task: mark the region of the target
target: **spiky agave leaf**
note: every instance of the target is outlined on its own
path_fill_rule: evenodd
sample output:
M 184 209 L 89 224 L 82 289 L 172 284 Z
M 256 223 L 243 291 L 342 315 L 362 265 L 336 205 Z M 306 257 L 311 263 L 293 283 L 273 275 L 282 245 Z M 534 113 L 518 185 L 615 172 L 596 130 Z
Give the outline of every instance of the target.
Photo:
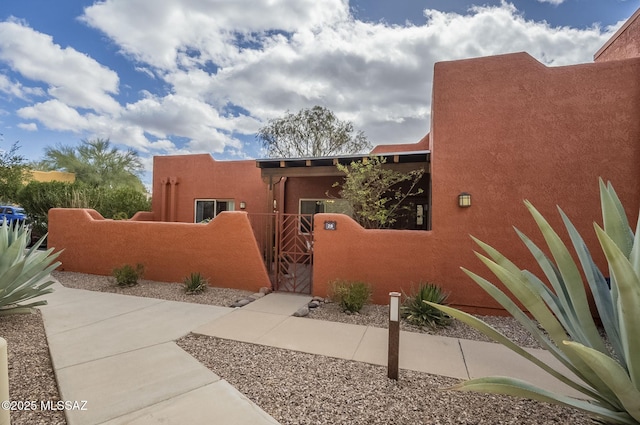
M 59 266 L 60 262 L 54 262 L 60 253 L 54 253 L 52 248 L 44 252 L 36 250 L 40 243 L 26 251 L 27 242 L 30 237 L 30 232 L 24 225 L 16 226 L 5 226 L 0 227 L 0 315 L 30 312 L 32 307 L 46 304 L 46 300 L 40 300 L 26 304 L 24 302 L 52 292 L 53 281 L 45 280 L 55 268 Z
M 551 375 L 594 400 L 586 401 L 542 390 L 528 383 L 511 378 L 499 377 L 480 378 L 465 382 L 454 388 L 459 390 L 497 393 L 531 398 L 578 408 L 601 420 L 624 424 L 640 424 L 640 311 L 640 219 L 635 235 L 628 225 L 624 209 L 610 183 L 606 185 L 600 180 L 600 189 L 604 230 L 595 224 L 597 237 L 608 261 L 611 278 L 611 290 L 607 285 L 602 273 L 595 264 L 583 240 L 566 215 L 559 210 L 584 274 L 616 356 L 611 356 L 598 332 L 590 312 L 586 289 L 579 269 L 566 246 L 544 218 L 529 202 L 525 203 L 542 233 L 552 258 L 548 258 L 529 238 L 520 232 L 518 234 L 538 262 L 548 280 L 550 287 L 528 271 L 522 270 L 489 245 L 474 239 L 490 258 L 477 254 L 480 259 L 500 280 L 511 293 L 540 324 L 549 336 L 543 334 L 511 298 L 485 279 L 464 269 L 466 273 L 529 330 L 539 342 L 586 385 L 566 376 L 539 360 L 479 319 L 449 307 L 433 305 L 468 324 L 537 365 Z
M 623 411 L 617 411 L 594 404 L 586 400 L 582 400 L 548 391 L 535 386 L 525 381 L 510 377 L 493 376 L 489 377 L 478 378 L 464 382 L 449 388 L 453 390 L 479 392 L 506 395 L 521 397 L 564 406 L 577 409 L 611 424 L 637 425 L 638 422 L 627 412 Z

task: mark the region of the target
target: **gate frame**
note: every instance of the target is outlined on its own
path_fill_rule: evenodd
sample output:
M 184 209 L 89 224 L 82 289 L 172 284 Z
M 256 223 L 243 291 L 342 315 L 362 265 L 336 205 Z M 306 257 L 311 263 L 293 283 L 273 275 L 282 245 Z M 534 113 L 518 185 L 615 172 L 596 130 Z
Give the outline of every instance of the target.
M 263 258 L 274 291 L 306 294 L 310 295 L 312 291 L 313 279 L 313 246 L 314 242 L 313 221 L 313 214 L 290 214 L 275 212 L 263 214 L 249 214 L 256 239 L 263 252 Z M 259 228 L 257 219 L 261 219 Z M 306 232 L 301 231 L 303 225 Z

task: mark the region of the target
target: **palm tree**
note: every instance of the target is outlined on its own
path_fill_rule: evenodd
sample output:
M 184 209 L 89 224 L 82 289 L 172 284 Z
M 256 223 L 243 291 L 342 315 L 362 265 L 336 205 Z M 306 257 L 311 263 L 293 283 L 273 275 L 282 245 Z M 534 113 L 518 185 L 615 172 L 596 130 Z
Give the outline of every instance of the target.
M 65 171 L 75 173 L 77 181 L 93 187 L 105 187 L 114 188 L 126 186 L 133 187 L 144 192 L 144 187 L 138 175 L 142 172 L 143 168 L 137 152 L 131 149 L 120 151 L 111 145 L 109 139 L 102 139 L 98 138 L 93 140 L 83 140 L 79 146 L 70 146 L 60 145 L 54 148 L 48 146 L 45 150 L 45 156 L 40 165 L 50 170 Z

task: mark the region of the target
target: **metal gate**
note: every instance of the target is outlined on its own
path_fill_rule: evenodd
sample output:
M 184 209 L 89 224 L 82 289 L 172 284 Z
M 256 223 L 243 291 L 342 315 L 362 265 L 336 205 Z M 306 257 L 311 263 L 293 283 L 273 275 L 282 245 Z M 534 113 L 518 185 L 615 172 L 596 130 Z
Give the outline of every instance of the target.
M 263 252 L 263 256 L 275 291 L 311 294 L 313 257 L 313 215 L 307 215 L 274 213 L 276 214 L 250 214 L 250 220 L 259 245 Z

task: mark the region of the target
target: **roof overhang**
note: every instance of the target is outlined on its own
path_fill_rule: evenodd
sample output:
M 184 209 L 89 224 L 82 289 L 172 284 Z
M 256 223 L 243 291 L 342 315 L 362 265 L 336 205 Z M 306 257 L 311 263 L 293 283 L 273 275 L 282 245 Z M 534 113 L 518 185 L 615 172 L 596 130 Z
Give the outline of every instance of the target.
M 345 155 L 326 157 L 292 158 L 278 158 L 260 159 L 256 160 L 256 166 L 261 169 L 261 173 L 263 177 L 273 176 L 282 177 L 309 177 L 332 176 L 340 176 L 344 174 L 337 169 L 336 164 L 348 165 L 354 162 L 360 162 L 365 161 L 373 155 L 367 154 L 360 154 L 358 155 Z M 421 168 L 428 172 L 430 171 L 430 150 L 392 153 L 386 153 L 374 155 L 385 159 L 387 167 L 400 171 L 408 171 Z

